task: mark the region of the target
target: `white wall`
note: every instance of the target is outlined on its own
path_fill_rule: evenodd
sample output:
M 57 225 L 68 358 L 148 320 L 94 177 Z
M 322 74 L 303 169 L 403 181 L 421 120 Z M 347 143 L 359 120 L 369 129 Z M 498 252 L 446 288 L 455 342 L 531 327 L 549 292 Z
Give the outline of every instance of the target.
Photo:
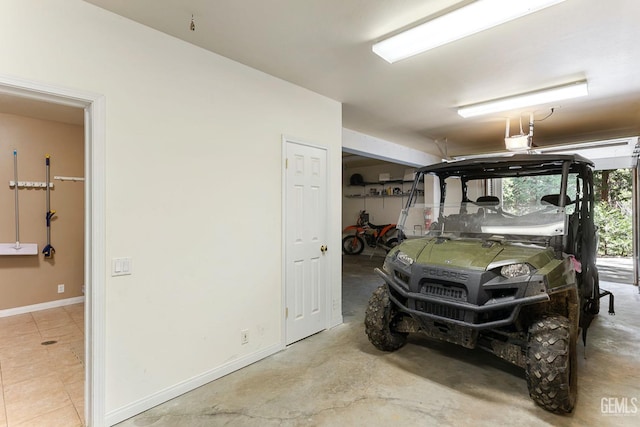
M 330 247 L 340 247 L 341 190 L 341 104 L 117 16 L 79 0 L 0 0 L 0 74 L 102 94 L 106 100 L 106 265 L 111 266 L 111 257 L 133 257 L 133 276 L 106 277 L 106 410 L 111 423 L 145 409 L 196 378 L 212 375 L 239 361 L 278 350 L 282 344 L 281 197 L 282 133 L 328 147 L 330 176 L 329 210 Z M 340 252 L 332 251 L 331 279 L 334 304 L 332 324 L 340 323 Z M 241 347 L 239 329 L 250 328 L 252 342 Z
M 361 174 L 366 182 L 377 182 L 381 173 L 389 173 L 392 179 L 403 179 L 405 170 L 415 170 L 415 168 L 391 163 L 382 165 L 348 168 L 343 169 L 343 195 L 344 193 L 342 223 L 343 227 L 355 224 L 359 211 L 364 209 L 370 214 L 370 221 L 374 224 L 396 223 L 399 217 L 400 212 L 407 200 L 406 197 L 377 197 L 349 198 L 348 195 L 368 193 L 371 188 L 375 188 L 380 191 L 388 187 L 393 188 L 397 187 L 406 192 L 411 189 L 412 183 L 390 183 L 385 185 L 349 186 L 350 175 L 357 173 Z
M 426 152 L 403 146 L 393 142 L 385 140 L 345 128 L 342 132 L 343 144 L 343 151 L 364 156 L 399 164 L 407 165 L 411 167 L 420 167 L 440 162 L 441 158 Z M 434 145 L 433 141 L 425 138 L 425 148 Z
M 360 187 L 349 186 L 350 176 L 355 173 L 360 173 L 363 177 L 365 182 L 378 182 L 380 173 L 389 173 L 391 179 L 403 179 L 405 171 L 440 162 L 442 159 L 429 153 L 404 146 L 385 140 L 345 128 L 342 132 L 342 147 L 345 152 L 385 161 L 383 165 L 364 167 L 353 167 L 348 164 L 343 166 L 343 203 L 342 220 L 343 228 L 349 225 L 355 224 L 359 211 L 365 209 L 370 215 L 370 221 L 375 224 L 396 223 L 399 217 L 400 211 L 406 202 L 406 198 L 401 197 L 381 198 L 374 197 L 356 198 L 350 198 L 346 196 L 370 191 L 372 186 Z M 426 196 L 428 203 L 434 203 L 433 198 L 438 191 L 434 184 L 433 179 L 427 178 Z M 410 183 L 394 183 L 384 186 L 373 186 L 381 190 L 389 186 L 398 187 L 407 192 L 411 187 Z M 434 143 L 430 140 L 425 139 L 425 146 Z

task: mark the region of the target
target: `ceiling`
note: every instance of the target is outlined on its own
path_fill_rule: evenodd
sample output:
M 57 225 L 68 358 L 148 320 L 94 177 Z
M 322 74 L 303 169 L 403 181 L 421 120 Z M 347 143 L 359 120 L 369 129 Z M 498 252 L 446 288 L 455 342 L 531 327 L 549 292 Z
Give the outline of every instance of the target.
M 554 114 L 534 126 L 534 144 L 541 146 L 636 135 L 640 135 L 640 24 L 640 3 L 636 0 L 569 0 L 547 9 L 394 64 L 389 64 L 370 51 L 373 42 L 417 21 L 423 21 L 470 2 L 457 0 L 304 0 L 226 0 L 85 0 L 105 9 L 321 94 L 343 103 L 343 127 L 436 154 L 445 153 L 449 156 L 491 152 L 503 149 L 505 118 L 512 117 L 511 134 L 518 132 L 518 118 L 522 117 L 526 133 L 529 112 L 533 113 L 536 120 L 544 118 L 554 106 Z M 583 79 L 589 82 L 589 96 L 524 111 L 513 111 L 472 119 L 463 119 L 456 114 L 456 107 Z M 196 30 L 188 29 L 193 14 Z
M 389 64 L 370 51 L 373 42 L 415 22 L 430 18 L 469 2 L 457 0 L 304 0 L 245 0 L 241 1 L 179 0 L 86 0 L 92 3 L 138 22 L 329 97 L 343 103 L 343 125 L 347 128 L 437 154 L 442 150 L 451 156 L 502 150 L 506 117 L 513 117 L 512 128 L 518 130 L 518 118 L 522 115 L 526 132 L 529 112 L 538 120 L 548 115 L 551 107 L 556 107 L 554 115 L 534 126 L 534 143 L 540 146 L 640 134 L 640 24 L 640 3 L 636 0 L 569 0 L 547 9 L 394 64 Z M 539 107 L 534 111 L 514 111 L 473 119 L 463 119 L 457 115 L 455 107 L 571 82 L 583 79 L 589 80 L 589 97 Z M 188 29 L 193 13 L 196 31 Z
M 75 125 L 84 125 L 84 110 L 80 108 L 62 105 L 6 93 L 0 92 L 0 113 L 10 114 L 23 116 Z
M 350 153 L 343 151 L 342 154 L 342 163 L 344 169 L 350 169 L 367 167 L 390 163 L 390 161 L 371 157 L 367 157 L 355 154 Z

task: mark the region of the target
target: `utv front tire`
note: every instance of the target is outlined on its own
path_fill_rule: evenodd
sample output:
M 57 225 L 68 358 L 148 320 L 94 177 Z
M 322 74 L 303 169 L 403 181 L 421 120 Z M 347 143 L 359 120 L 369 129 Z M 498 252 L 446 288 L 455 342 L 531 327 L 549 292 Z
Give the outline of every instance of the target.
M 577 376 L 576 333 L 572 333 L 570 321 L 565 316 L 553 315 L 538 320 L 529 328 L 528 355 L 526 375 L 530 396 L 538 405 L 549 411 L 556 413 L 569 413 L 574 409 L 577 391 Z
M 382 285 L 375 290 L 370 299 L 365 314 L 365 331 L 370 342 L 378 349 L 384 351 L 394 351 L 405 345 L 408 334 L 395 331 L 395 323 L 397 320 L 397 312 L 389 298 L 389 292 L 386 286 Z

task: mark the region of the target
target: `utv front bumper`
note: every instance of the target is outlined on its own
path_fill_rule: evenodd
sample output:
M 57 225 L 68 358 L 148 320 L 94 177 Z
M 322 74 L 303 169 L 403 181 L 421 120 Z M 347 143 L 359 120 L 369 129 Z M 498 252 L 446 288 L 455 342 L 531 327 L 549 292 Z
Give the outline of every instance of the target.
M 432 267 L 420 267 L 422 274 L 417 276 L 413 273 L 411 279 L 405 282 L 397 275 L 390 275 L 376 267 L 375 272 L 384 279 L 389 288 L 389 296 L 399 311 L 407 313 L 416 320 L 424 322 L 443 322 L 474 330 L 492 329 L 513 324 L 519 313 L 521 307 L 551 300 L 548 293 L 544 291 L 543 278 L 539 276 L 527 276 L 519 280 L 499 281 L 488 272 L 463 272 Z M 538 284 L 537 293 L 532 294 L 528 287 L 531 282 Z

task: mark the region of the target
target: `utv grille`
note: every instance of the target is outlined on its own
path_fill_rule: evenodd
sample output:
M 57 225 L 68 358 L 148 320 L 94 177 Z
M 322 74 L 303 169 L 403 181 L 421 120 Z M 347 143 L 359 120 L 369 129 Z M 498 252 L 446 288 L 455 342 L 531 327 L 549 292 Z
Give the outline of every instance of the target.
M 440 284 L 432 283 L 423 283 L 421 287 L 421 293 L 426 295 L 433 296 L 450 299 L 462 301 L 467 301 L 467 294 L 466 289 L 449 285 Z
M 417 301 L 416 304 L 416 308 L 420 311 L 430 314 L 438 316 L 444 318 L 463 321 L 466 313 L 465 310 L 460 309 L 446 306 L 440 304 L 427 302 Z
M 428 296 L 450 300 L 461 301 L 467 302 L 467 292 L 465 288 L 451 284 L 427 282 L 425 280 L 420 287 L 420 293 Z M 458 308 L 455 308 L 432 302 L 420 301 L 416 301 L 416 309 L 423 312 L 444 318 L 464 321 L 465 317 L 466 311 Z

